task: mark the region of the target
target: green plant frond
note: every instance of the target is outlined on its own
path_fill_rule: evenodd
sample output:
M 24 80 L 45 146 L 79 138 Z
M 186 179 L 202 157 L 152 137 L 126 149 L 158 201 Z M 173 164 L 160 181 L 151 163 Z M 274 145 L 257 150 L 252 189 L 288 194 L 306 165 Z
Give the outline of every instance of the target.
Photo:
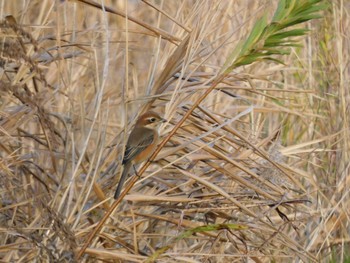
M 317 19 L 321 17 L 320 15 L 314 14 L 309 14 L 311 15 L 304 16 L 300 16 L 292 17 L 292 18 L 285 21 L 284 22 L 284 28 L 290 27 L 295 25 L 303 23 L 313 19 Z
M 274 34 L 280 30 L 281 25 L 277 22 L 271 22 L 264 30 L 264 36 L 263 34 L 264 39 L 268 38 L 269 36 Z
M 290 50 L 282 49 L 284 48 L 279 49 L 275 49 L 271 48 L 272 49 L 266 49 L 266 52 L 263 54 L 265 55 L 264 59 L 266 59 L 271 55 L 288 55 L 290 54 Z
M 297 4 L 295 0 L 281 0 L 279 3 L 275 13 L 273 17 L 272 22 L 283 21 L 284 18 L 290 16 L 290 15 L 293 11 L 296 5 Z
M 224 64 L 222 68 L 227 71 L 227 70 L 231 71 L 230 69 L 232 66 L 233 61 L 235 61 L 235 60 L 238 55 L 238 54 L 241 50 L 244 43 L 243 41 L 240 41 L 237 45 L 235 49 L 229 55 Z
M 275 46 L 284 47 L 298 47 L 303 45 L 297 43 L 299 42 L 297 41 L 290 40 L 286 41 L 274 40 L 276 41 L 271 40 L 271 41 L 265 43 L 264 47 L 265 49 L 272 48 L 277 47 Z
M 275 58 L 270 57 L 266 57 L 265 60 L 272 61 L 272 62 L 276 62 L 278 64 L 286 65 L 283 61 Z
M 259 60 L 260 59 L 265 55 L 261 53 L 254 53 L 243 57 L 239 57 L 241 58 L 237 60 L 236 61 L 232 66 L 233 68 L 241 66 L 248 65 Z
M 224 64 L 223 69 L 225 69 L 225 71 L 231 71 L 233 65 L 234 65 L 233 61 L 235 61 L 237 57 L 242 57 L 247 54 L 244 53 L 248 52 L 254 46 L 259 39 L 261 39 L 262 34 L 264 34 L 264 30 L 266 30 L 267 20 L 267 18 L 268 17 L 264 16 L 256 22 L 249 37 L 243 42 L 242 40 L 230 54 Z
M 270 60 L 271 56 L 278 55 L 286 55 L 290 54 L 289 47 L 299 47 L 298 40 L 293 39 L 293 38 L 307 34 L 309 30 L 304 28 L 301 28 L 286 30 L 288 28 L 305 22 L 314 19 L 320 18 L 321 16 L 319 12 L 325 9 L 327 5 L 322 3 L 322 0 L 310 0 L 296 1 L 280 0 L 277 8 L 271 22 L 268 24 L 266 14 L 256 22 L 249 36 L 243 44 L 236 47 L 234 51 L 230 54 L 223 67 L 225 75 L 237 67 L 251 64 L 262 59 L 266 60 Z M 280 60 L 272 60 L 276 62 Z
M 247 39 L 244 43 L 240 52 L 239 55 L 244 55 L 247 51 L 253 47 L 253 45 L 257 43 L 261 38 L 261 36 L 265 29 L 267 25 L 267 19 L 266 15 L 264 16 L 256 22 L 251 32 L 251 33 Z
M 317 13 L 318 12 L 326 9 L 327 7 L 328 9 L 328 4 L 324 3 L 320 3 L 320 4 L 309 6 L 308 9 L 304 10 L 299 10 L 301 11 L 295 14 L 298 15 L 308 15 L 313 13 Z
M 269 37 L 266 41 L 266 42 L 270 40 L 271 39 L 283 39 L 288 37 L 299 36 L 305 35 L 305 34 L 310 31 L 307 29 L 295 29 L 291 30 L 279 33 L 274 34 Z
M 301 41 L 297 40 L 289 39 L 284 40 L 278 39 L 270 39 L 265 42 L 264 47 L 265 49 L 272 48 L 277 47 L 275 46 L 284 47 L 297 47 L 302 46 L 299 42 Z
M 297 6 L 298 7 L 293 10 L 294 15 L 298 15 L 302 14 L 305 15 L 309 13 L 314 13 L 322 10 L 325 8 L 326 4 L 320 2 L 324 2 L 321 0 L 314 1 L 310 0 L 312 1 L 301 1 L 301 4 Z
M 286 14 L 284 11 L 286 7 L 286 0 L 281 0 L 279 3 L 274 15 L 272 19 L 272 22 L 276 22 L 282 20 L 283 18 Z

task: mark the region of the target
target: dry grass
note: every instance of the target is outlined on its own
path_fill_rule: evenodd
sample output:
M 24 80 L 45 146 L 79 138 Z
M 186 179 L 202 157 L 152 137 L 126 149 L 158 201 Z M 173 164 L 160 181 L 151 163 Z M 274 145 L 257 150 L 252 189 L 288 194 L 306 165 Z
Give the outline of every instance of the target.
M 256 20 L 265 13 L 273 14 L 278 1 L 187 1 L 84 1 L 13 0 L 0 2 L 1 73 L 0 78 L 0 159 L 1 171 L 0 262 L 147 262 L 349 262 L 350 254 L 350 132 L 349 128 L 350 40 L 347 30 L 350 26 L 350 1 L 337 0 L 330 3 L 322 18 L 304 24 L 310 31 L 307 36 L 297 38 L 302 47 L 292 47 L 290 56 L 277 56 L 285 65 L 264 61 L 238 67 L 217 82 L 225 64 L 240 40 L 245 40 Z M 162 113 L 169 121 L 162 129 L 162 134 L 169 139 L 151 164 L 142 168 L 142 176 L 119 204 L 112 199 L 120 171 L 124 142 L 135 118 L 147 107 Z M 97 235 L 90 235 L 108 210 L 111 214 Z M 211 86 L 212 90 L 193 112 L 189 111 Z M 175 134 L 169 137 L 175 126 L 187 114 L 191 113 Z M 77 260 L 78 252 L 85 253 Z

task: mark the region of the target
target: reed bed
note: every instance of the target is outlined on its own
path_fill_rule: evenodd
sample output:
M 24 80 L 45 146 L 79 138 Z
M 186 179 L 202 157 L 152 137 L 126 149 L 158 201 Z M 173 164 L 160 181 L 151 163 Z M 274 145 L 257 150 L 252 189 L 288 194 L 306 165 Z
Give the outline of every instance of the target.
M 90 1 L 13 0 L 0 2 L 0 137 L 0 197 L 0 262 L 350 262 L 350 132 L 349 53 L 350 2 L 342 0 L 328 1 L 305 0 L 295 1 L 246 0 L 196 1 Z M 121 163 L 127 135 L 139 114 L 149 109 L 157 111 L 168 120 L 161 128 L 162 142 L 152 159 L 138 167 L 138 176 L 131 176 L 121 197 L 114 201 L 113 195 L 122 167 Z

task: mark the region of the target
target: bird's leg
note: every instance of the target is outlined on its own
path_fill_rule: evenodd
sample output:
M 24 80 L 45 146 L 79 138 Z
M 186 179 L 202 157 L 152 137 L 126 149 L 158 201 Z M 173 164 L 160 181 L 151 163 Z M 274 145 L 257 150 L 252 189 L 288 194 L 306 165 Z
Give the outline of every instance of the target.
M 136 175 L 136 176 L 140 178 L 140 175 L 138 173 L 136 168 L 134 164 L 133 165 L 134 171 Z

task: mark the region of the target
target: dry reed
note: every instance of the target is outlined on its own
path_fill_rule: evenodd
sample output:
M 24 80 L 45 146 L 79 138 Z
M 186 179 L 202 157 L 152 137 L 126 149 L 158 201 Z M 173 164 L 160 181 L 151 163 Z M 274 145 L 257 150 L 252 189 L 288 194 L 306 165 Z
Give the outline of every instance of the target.
M 278 39 L 268 36 L 270 31 L 287 32 L 287 28 L 278 28 L 282 23 L 270 23 L 277 9 L 277 1 L 258 0 L 223 1 L 104 1 L 78 0 L 74 1 L 14 0 L 0 3 L 0 135 L 1 194 L 0 219 L 0 262 L 286 262 L 350 262 L 350 157 L 349 113 L 350 43 L 346 30 L 350 27 L 349 2 L 341 0 L 329 2 L 310 1 L 317 16 L 289 31 L 289 38 Z M 129 182 L 129 191 L 116 202 L 112 198 L 120 172 L 124 143 L 136 117 L 148 107 L 160 112 L 169 120 L 161 129 L 165 141 L 153 161 L 140 168 L 141 179 L 134 177 Z M 101 229 L 93 233 L 100 221 Z

